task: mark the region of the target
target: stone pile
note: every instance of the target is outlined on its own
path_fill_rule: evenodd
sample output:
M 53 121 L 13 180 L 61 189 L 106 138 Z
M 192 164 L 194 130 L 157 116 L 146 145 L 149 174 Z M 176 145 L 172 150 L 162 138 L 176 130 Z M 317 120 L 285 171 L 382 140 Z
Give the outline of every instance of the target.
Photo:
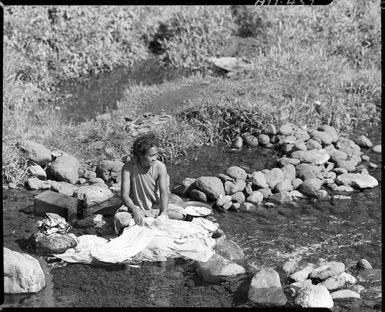
M 360 294 L 365 288 L 357 283 L 360 281 L 381 281 L 381 270 L 372 268 L 368 262 L 364 259 L 360 260 L 353 269 L 358 272 L 357 278 L 351 274 L 346 272 L 345 263 L 334 261 L 327 262 L 320 258 L 318 265 L 308 263 L 300 266 L 298 262 L 292 261 L 288 261 L 283 264 L 282 270 L 286 275 L 288 284 L 282 287 L 279 274 L 272 268 L 265 268 L 259 269 L 252 279 L 249 287 L 248 296 L 249 300 L 255 303 L 267 306 L 283 306 L 288 302 L 288 298 L 297 305 L 302 307 L 319 308 L 333 308 L 335 299 L 361 299 Z
M 279 149 L 283 152 L 283 156 L 277 160 L 277 167 L 253 172 L 247 172 L 239 166 L 228 167 L 225 173 L 221 173 L 216 176 L 203 176 L 196 179 L 186 178 L 174 189 L 175 193 L 201 202 L 214 201 L 216 206 L 224 210 L 257 211 L 263 202 L 267 206 L 289 202 L 302 197 L 312 197 L 321 200 L 332 200 L 351 199 L 347 196 L 338 194 L 331 197 L 326 189 L 331 190 L 335 193 L 345 194 L 357 190 L 378 187 L 378 181 L 368 173 L 366 168 L 369 161 L 369 156 L 363 154 L 360 147 L 369 148 L 373 146 L 369 139 L 364 136 L 359 136 L 355 141 L 339 136 L 334 128 L 328 125 L 322 125 L 316 129 L 309 129 L 299 128 L 290 124 L 284 124 L 277 130 L 274 125 L 269 125 L 265 133 L 258 136 L 246 135 L 242 138 L 238 137 L 235 142 L 240 148 L 244 140 L 248 145 L 255 146 L 260 145 Z
M 79 161 L 73 156 L 61 151 L 51 151 L 42 145 L 28 140 L 18 141 L 18 146 L 33 165 L 29 166 L 27 170 L 29 177 L 26 181 L 26 187 L 31 190 L 51 190 L 68 196 L 75 197 L 83 201 L 85 209 L 104 202 L 113 197 L 119 197 L 120 189 L 121 170 L 124 163 L 119 161 L 101 160 L 94 170 L 81 170 Z
M 381 270 L 376 269 L 372 269 L 371 265 L 364 259 L 360 260 L 353 269 L 358 272 L 357 278 L 346 271 L 345 263 L 334 261 L 327 262 L 321 258 L 317 266 L 311 263 L 299 266 L 298 262 L 288 261 L 284 263 L 282 269 L 287 275 L 289 284 L 285 286 L 285 293 L 293 299 L 294 303 L 302 307 L 319 307 L 332 308 L 334 304 L 334 299 L 361 299 L 360 293 L 365 289 L 362 285 L 356 283 L 367 281 L 371 278 L 363 278 L 363 276 L 375 275 L 379 280 L 381 277 Z M 375 278 L 370 279 L 375 281 Z

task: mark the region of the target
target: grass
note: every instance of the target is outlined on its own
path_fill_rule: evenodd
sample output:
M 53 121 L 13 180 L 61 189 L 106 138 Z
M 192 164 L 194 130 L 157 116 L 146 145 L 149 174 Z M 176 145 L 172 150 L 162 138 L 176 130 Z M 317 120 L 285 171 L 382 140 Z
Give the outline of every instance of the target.
M 15 69 L 21 56 L 13 50 L 5 50 L 5 56 L 10 62 L 4 62 L 3 133 L 3 183 L 11 181 L 22 184 L 26 176 L 24 172 L 28 163 L 19 153 L 15 146 L 17 140 L 24 138 L 41 143 L 53 150 L 60 149 L 72 154 L 80 160 L 84 167 L 90 167 L 103 158 L 123 160 L 129 153 L 133 138 L 125 130 L 126 123 L 122 117 L 128 115 L 135 117 L 141 109 L 160 98 L 172 101 L 173 92 L 186 88 L 199 86 L 199 91 L 186 99 L 186 104 L 175 113 L 175 122 L 163 127 L 159 133 L 163 157 L 170 160 L 184 156 L 190 147 L 206 144 L 214 145 L 222 141 L 229 143 L 238 135 L 246 131 L 258 133 L 269 123 L 279 125 L 287 121 L 300 126 L 316 126 L 323 123 L 331 124 L 347 137 L 353 130 L 368 124 L 375 126 L 380 124 L 381 109 L 380 12 L 379 4 L 374 1 L 358 2 L 340 1 L 324 7 L 270 7 L 258 8 L 250 7 L 241 14 L 248 21 L 239 27 L 241 35 L 249 35 L 258 40 L 263 35 L 260 45 L 248 57 L 255 65 L 255 70 L 230 77 L 202 76 L 199 72 L 193 76 L 153 85 L 129 85 L 122 99 L 117 102 L 118 111 L 111 111 L 111 120 L 92 120 L 76 125 L 63 122 L 52 108 L 52 95 L 30 82 L 16 78 Z M 182 35 L 173 34 L 163 46 L 169 49 L 165 55 L 159 55 L 160 59 L 172 54 L 174 65 L 178 67 L 177 48 L 186 37 L 186 28 L 175 25 L 175 12 L 167 12 L 164 22 L 169 21 Z M 179 19 L 197 20 L 190 12 Z M 194 67 L 202 57 L 194 58 Z M 251 27 L 259 27 L 259 31 L 247 29 Z M 191 53 L 197 53 L 192 44 Z M 189 31 L 198 31 L 192 27 Z M 241 23 L 242 19 L 234 19 Z

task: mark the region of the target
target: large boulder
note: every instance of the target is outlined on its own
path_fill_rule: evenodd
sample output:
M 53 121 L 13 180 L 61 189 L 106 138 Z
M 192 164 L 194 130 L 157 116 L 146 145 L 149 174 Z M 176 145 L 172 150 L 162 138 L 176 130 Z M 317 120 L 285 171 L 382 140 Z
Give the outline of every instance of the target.
M 369 188 L 373 188 L 378 186 L 378 182 L 377 179 L 372 176 L 364 174 L 354 173 L 345 173 L 347 174 L 342 174 L 337 176 L 336 180 L 335 180 L 337 184 L 355 187 L 361 189 Z
M 308 279 L 310 273 L 315 269 L 315 265 L 313 264 L 309 264 L 300 270 L 290 275 L 290 279 L 296 281 L 294 282 L 299 282 L 304 281 Z
M 74 238 L 67 234 L 53 233 L 47 235 L 37 230 L 30 238 L 30 242 L 36 253 L 42 255 L 46 255 L 59 254 L 64 253 L 68 249 L 76 247 L 77 243 Z
M 236 180 L 246 180 L 247 176 L 247 172 L 242 168 L 237 166 L 232 166 L 228 168 L 227 167 L 226 174 L 227 175 L 235 179 Z
M 119 182 L 121 179 L 121 171 L 124 164 L 123 162 L 119 161 L 106 160 L 102 160 L 98 165 L 96 169 L 96 173 L 97 177 L 101 178 L 106 182 L 112 181 L 113 182 Z
M 343 262 L 330 261 L 332 262 L 327 262 L 322 265 L 321 266 L 314 269 L 310 274 L 310 278 L 313 279 L 325 280 L 329 278 L 330 277 L 338 275 L 345 271 L 345 266 Z
M 48 164 L 51 160 L 52 159 L 50 150 L 45 147 L 42 145 L 29 140 L 22 140 L 17 143 L 18 148 L 20 148 L 24 153 L 27 158 L 33 161 L 39 165 L 44 166 Z
M 79 178 L 79 172 L 80 164 L 78 160 L 74 157 L 68 154 L 64 154 L 56 159 L 51 164 L 49 168 L 51 174 L 55 179 L 59 181 L 63 181 L 75 184 Z
M 219 178 L 215 177 L 207 176 L 203 176 L 196 179 L 195 183 L 198 188 L 206 194 L 209 199 L 215 200 L 220 197 L 225 195 L 225 191 L 222 182 Z
M 332 308 L 334 304 L 331 296 L 328 290 L 325 286 L 321 285 L 309 285 L 299 290 L 298 296 L 296 297 L 294 303 L 302 307 L 309 308 Z
M 217 243 L 214 248 L 215 252 L 225 258 L 238 264 L 242 264 L 244 262 L 245 256 L 242 248 L 240 247 L 234 242 L 231 240 L 225 239 L 218 242 Z
M 301 162 L 308 163 L 317 165 L 321 165 L 328 161 L 330 157 L 328 153 L 324 150 L 323 149 L 319 150 L 313 149 L 314 150 L 302 151 L 294 151 L 291 155 L 292 159 L 293 158 L 299 159 Z
M 271 305 L 282 306 L 286 304 L 287 300 L 282 288 L 279 275 L 274 269 L 270 268 L 265 268 L 257 272 L 251 281 L 250 287 L 248 293 L 248 297 L 250 301 L 260 304 L 267 305 Z
M 277 168 L 274 168 L 269 171 L 269 172 L 265 174 L 266 183 L 267 183 L 270 189 L 274 189 L 274 188 L 278 183 L 283 181 L 285 177 L 284 178 L 284 174 L 281 169 Z
M 4 293 L 12 294 L 23 293 L 37 293 L 46 286 L 45 276 L 42 268 L 38 260 L 28 254 L 16 252 L 4 247 L 3 250 L 4 284 Z
M 197 264 L 196 268 L 198 275 L 208 282 L 216 283 L 225 280 L 230 280 L 240 275 L 245 273 L 245 269 L 241 266 L 231 261 L 216 253 L 206 262 L 201 262 L 197 261 L 196 264 Z
M 114 196 L 114 194 L 107 188 L 99 186 L 93 185 L 89 185 L 91 186 L 82 186 L 77 189 L 74 193 L 74 196 L 81 200 L 83 200 L 83 203 L 86 208 L 103 202 Z
M 325 124 L 318 127 L 318 128 L 319 131 L 323 131 L 327 133 L 331 138 L 333 143 L 338 141 L 338 136 L 337 132 L 334 127 L 330 126 Z

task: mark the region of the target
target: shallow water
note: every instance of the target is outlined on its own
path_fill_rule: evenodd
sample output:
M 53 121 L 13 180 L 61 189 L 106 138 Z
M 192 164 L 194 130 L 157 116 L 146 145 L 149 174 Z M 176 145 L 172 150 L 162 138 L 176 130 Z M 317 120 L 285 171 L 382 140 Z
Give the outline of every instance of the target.
M 381 268 L 382 259 L 381 246 L 381 169 L 369 170 L 380 182 L 380 186 L 374 189 L 353 193 L 351 201 L 343 202 L 333 205 L 328 202 L 315 202 L 308 199 L 260 210 L 256 213 L 231 212 L 223 213 L 215 212 L 214 215 L 228 238 L 233 240 L 244 249 L 248 274 L 242 279 L 217 285 L 208 285 L 196 276 L 193 262 L 179 259 L 169 260 L 165 263 L 146 263 L 140 268 L 127 267 L 120 265 L 103 266 L 99 267 L 77 264 L 51 270 L 53 283 L 39 294 L 26 296 L 6 296 L 7 305 L 28 307 L 35 306 L 152 306 L 230 307 L 235 306 L 252 306 L 247 299 L 247 292 L 251 277 L 255 269 L 268 266 L 273 267 L 279 271 L 286 260 L 296 259 L 315 263 L 319 259 L 342 261 L 348 266 L 363 258 L 367 259 L 374 268 Z M 203 147 L 189 151 L 187 159 L 167 166 L 173 185 L 188 177 L 195 178 L 204 175 L 217 175 L 231 165 L 239 165 L 249 171 L 275 167 L 275 158 L 280 156 L 270 149 L 258 148 L 233 151 L 224 147 L 213 148 Z M 4 246 L 14 250 L 21 250 L 25 240 L 34 230 L 37 218 L 32 216 L 33 195 L 39 192 L 4 190 L 3 198 Z M 349 311 L 353 309 L 372 311 L 381 310 L 382 298 L 374 299 L 380 292 L 380 283 L 368 284 L 363 283 L 366 289 L 361 295 L 362 300 L 348 300 L 336 301 L 334 311 Z M 370 153 L 371 161 L 380 164 L 382 156 Z M 286 282 L 282 274 L 282 285 Z M 293 304 L 289 300 L 288 307 Z
M 63 98 L 55 102 L 54 106 L 59 107 L 60 114 L 64 119 L 73 123 L 78 123 L 96 117 L 98 114 L 113 110 L 117 108 L 117 101 L 121 99 L 128 86 L 141 84 L 144 85 L 150 85 L 174 80 L 190 73 L 185 70 L 172 69 L 164 70 L 156 60 L 150 59 L 139 62 L 130 68 L 126 67 L 119 67 L 110 72 L 102 73 L 94 76 L 88 82 L 82 83 L 77 82 L 73 83 L 67 83 L 59 86 L 59 93 Z M 152 113 L 156 114 L 157 112 L 150 108 Z

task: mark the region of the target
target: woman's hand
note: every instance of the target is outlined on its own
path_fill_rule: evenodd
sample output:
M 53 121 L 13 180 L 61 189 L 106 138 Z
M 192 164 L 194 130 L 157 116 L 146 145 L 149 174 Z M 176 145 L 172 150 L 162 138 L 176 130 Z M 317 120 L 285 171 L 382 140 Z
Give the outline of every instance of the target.
M 155 220 L 155 225 L 157 226 L 162 225 L 165 220 L 169 219 L 167 212 L 161 212 L 163 213 L 159 214 Z
M 138 207 L 136 207 L 133 211 L 133 217 L 136 224 L 142 226 L 143 224 L 143 219 L 145 216 L 144 212 Z

